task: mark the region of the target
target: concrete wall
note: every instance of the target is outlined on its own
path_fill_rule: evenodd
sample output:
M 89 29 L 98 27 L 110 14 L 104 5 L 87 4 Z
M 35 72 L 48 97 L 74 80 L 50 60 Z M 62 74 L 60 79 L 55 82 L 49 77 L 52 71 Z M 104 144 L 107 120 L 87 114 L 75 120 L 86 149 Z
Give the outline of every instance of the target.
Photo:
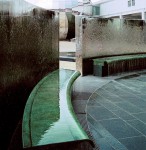
M 30 93 L 33 88 L 37 83 L 41 79 L 47 74 L 52 71 L 58 69 L 59 64 L 58 59 L 58 52 L 59 44 L 58 40 L 59 30 L 59 26 L 58 15 L 53 12 L 39 9 L 35 9 L 29 13 L 30 15 L 25 14 L 25 16 L 21 15 L 16 17 L 12 15 L 7 16 L 1 14 L 0 17 L 0 70 L 0 127 L 0 138 L 3 140 L 0 140 L 0 149 L 6 149 L 10 142 L 13 133 L 19 121 L 22 117 L 25 104 Z M 17 140 L 21 140 L 21 135 Z
M 104 19 L 86 18 L 84 22 L 85 29 L 83 29 L 82 36 L 83 55 L 82 55 L 84 58 L 98 56 L 115 55 L 124 54 L 135 53 L 139 53 L 146 52 L 146 47 L 145 49 L 146 43 L 145 39 L 146 37 L 145 33 L 146 31 L 146 26 L 144 22 L 143 21 L 133 20 L 126 20 L 114 19 L 112 20 Z
M 83 65 L 84 67 L 83 59 L 86 59 L 96 57 L 108 56 L 115 55 L 121 55 L 139 53 L 146 53 L 146 24 L 141 20 L 130 20 L 110 19 L 102 19 L 83 17 L 79 17 L 78 20 L 79 27 L 76 26 L 76 30 L 77 48 L 77 62 L 79 61 L 77 69 L 83 72 Z

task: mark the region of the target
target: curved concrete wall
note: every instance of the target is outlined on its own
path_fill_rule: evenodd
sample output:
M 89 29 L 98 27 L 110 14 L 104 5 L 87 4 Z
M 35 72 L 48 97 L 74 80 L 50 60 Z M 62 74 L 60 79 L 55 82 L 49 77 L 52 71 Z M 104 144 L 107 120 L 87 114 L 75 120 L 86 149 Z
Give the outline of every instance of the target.
M 59 14 L 60 22 L 59 20 L 60 25 L 59 28 L 60 32 L 59 30 L 59 36 L 60 40 L 64 40 L 68 39 L 69 40 L 75 37 L 75 16 L 71 14 L 73 13 L 71 12 L 60 12 Z

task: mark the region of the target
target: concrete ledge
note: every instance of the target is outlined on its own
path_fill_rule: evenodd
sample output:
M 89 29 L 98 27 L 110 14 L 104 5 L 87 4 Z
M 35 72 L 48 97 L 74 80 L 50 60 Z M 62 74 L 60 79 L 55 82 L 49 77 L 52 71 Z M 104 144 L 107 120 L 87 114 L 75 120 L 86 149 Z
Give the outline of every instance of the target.
M 146 68 L 146 54 L 134 54 L 136 55 L 131 55 L 117 56 L 109 57 L 99 58 L 93 59 L 94 63 L 94 75 L 99 76 L 106 76 L 118 73 L 126 72 L 130 71 L 134 71 L 144 69 Z

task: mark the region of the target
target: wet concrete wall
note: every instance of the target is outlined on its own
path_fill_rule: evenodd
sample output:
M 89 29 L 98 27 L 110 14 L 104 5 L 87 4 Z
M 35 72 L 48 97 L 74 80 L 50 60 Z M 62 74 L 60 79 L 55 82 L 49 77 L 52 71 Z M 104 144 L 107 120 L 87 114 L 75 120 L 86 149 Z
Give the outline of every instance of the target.
M 77 61 L 82 59 L 82 61 L 89 58 L 98 57 L 108 56 L 119 55 L 131 54 L 140 53 L 146 53 L 146 26 L 144 22 L 140 20 L 130 20 L 110 19 L 102 19 L 85 17 L 81 17 L 77 19 L 76 20 L 77 24 L 80 23 L 80 26 L 76 26 L 76 30 L 77 48 L 78 46 L 77 53 Z M 83 70 L 83 64 L 76 68 L 82 68 Z M 81 64 L 80 62 L 76 65 Z M 78 58 L 79 54 L 81 56 Z
M 59 68 L 58 62 L 58 50 L 59 28 L 58 15 L 53 12 L 40 9 L 37 8 L 32 10 L 29 14 L 24 14 L 17 16 L 13 16 L 12 14 L 4 13 L 0 13 L 0 119 L 0 149 L 6 149 L 10 142 L 13 133 L 19 121 L 22 117 L 25 104 L 30 93 L 33 88 L 37 83 L 41 79 L 47 74 Z

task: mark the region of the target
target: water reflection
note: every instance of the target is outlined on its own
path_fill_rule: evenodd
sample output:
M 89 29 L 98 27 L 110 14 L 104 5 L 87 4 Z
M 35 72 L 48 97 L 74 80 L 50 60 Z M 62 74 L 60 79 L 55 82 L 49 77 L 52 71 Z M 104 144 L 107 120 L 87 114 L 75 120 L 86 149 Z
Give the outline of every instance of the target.
M 43 145 L 51 143 L 57 143 L 70 141 L 79 140 L 81 135 L 78 134 L 80 133 L 78 130 L 77 123 L 74 119 L 74 114 L 71 112 L 73 112 L 72 107 L 70 104 L 70 101 L 67 101 L 67 98 L 69 98 L 69 95 L 66 93 L 67 87 L 68 89 L 67 85 L 71 76 L 73 75 L 74 71 L 64 70 L 60 70 L 59 74 L 60 76 L 59 84 L 60 88 L 59 96 L 60 100 L 59 99 L 60 109 L 60 117 L 58 121 L 51 125 L 51 127 L 47 130 L 45 132 L 41 139 L 38 143 L 38 145 Z

